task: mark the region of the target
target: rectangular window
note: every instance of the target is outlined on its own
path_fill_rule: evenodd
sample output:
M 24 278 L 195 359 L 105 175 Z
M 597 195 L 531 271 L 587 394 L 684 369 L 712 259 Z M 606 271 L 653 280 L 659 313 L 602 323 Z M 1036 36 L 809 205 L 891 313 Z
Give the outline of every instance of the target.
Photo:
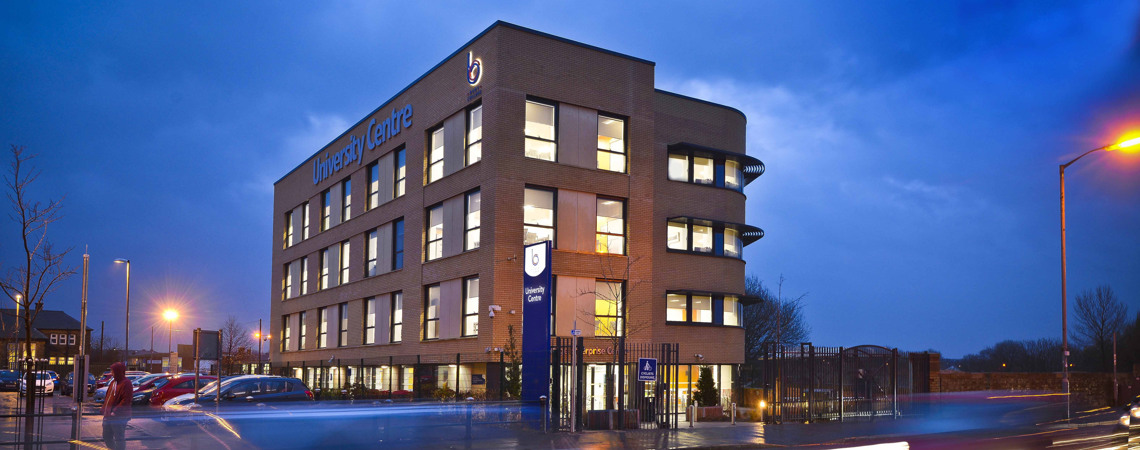
M 329 252 L 327 248 L 320 251 L 320 269 L 319 290 L 323 290 L 329 288 L 329 273 L 330 269 Z
M 54 334 L 50 334 L 50 342 L 52 345 L 56 345 L 57 343 L 57 335 L 53 333 Z
M 284 315 L 282 318 L 282 326 L 281 349 L 282 352 L 289 351 L 291 348 L 291 328 L 289 319 L 289 315 Z
M 428 157 L 427 185 L 443 177 L 444 163 L 444 128 L 440 127 L 431 133 L 429 159 Z
M 693 240 L 692 250 L 700 252 L 711 253 L 713 250 L 713 230 L 711 226 L 692 224 L 692 242 Z
M 300 284 L 300 291 L 301 295 L 306 295 L 308 292 L 308 257 L 302 257 L 300 264 Z
M 598 122 L 597 169 L 624 173 L 626 169 L 626 148 L 624 136 L 625 132 L 623 120 L 599 115 Z
M 723 251 L 725 256 L 740 257 L 741 253 L 742 243 L 739 236 L 739 232 L 735 229 L 728 227 L 724 227 L 724 246 Z
M 307 330 L 307 312 L 303 311 L 299 313 L 299 350 L 306 350 Z
M 285 219 L 284 223 L 283 238 L 283 248 L 287 248 L 291 245 L 293 237 L 293 222 L 292 218 L 293 216 L 292 211 L 285 213 L 284 217 Z
M 479 292 L 479 277 L 472 277 L 464 280 L 463 291 L 463 321 L 462 336 L 475 336 L 478 334 Z
M 331 194 L 329 190 L 326 190 L 321 193 L 321 231 L 327 230 L 330 226 L 331 204 Z
M 688 227 L 686 223 L 672 222 L 668 222 L 667 237 L 667 245 L 669 249 L 684 250 L 688 250 Z
M 378 163 L 374 163 L 369 166 L 368 167 L 367 171 L 369 175 L 368 194 L 368 209 L 370 210 L 380 205 L 379 192 L 379 168 Z
M 692 295 L 692 322 L 699 323 L 713 323 L 713 313 L 712 296 Z
M 309 202 L 305 202 L 302 206 L 303 226 L 302 224 L 303 231 L 302 235 L 302 239 L 309 239 L 310 219 Z
M 689 182 L 689 171 L 688 156 L 683 154 L 669 154 L 668 169 L 668 178 L 671 180 Z
M 526 105 L 525 132 L 525 156 L 550 161 L 556 161 L 556 149 L 555 106 L 549 105 L 527 100 Z
M 406 167 L 406 153 L 404 148 L 400 148 L 395 151 L 394 164 L 395 181 L 394 182 L 393 198 L 398 198 L 404 195 L 405 191 Z
M 482 118 L 482 106 L 480 105 L 469 111 L 468 120 L 466 158 L 466 165 L 470 165 L 481 160 Z
M 345 302 L 340 304 L 339 308 L 338 308 L 340 316 L 339 321 L 338 346 L 343 347 L 348 344 L 348 303 Z
M 401 218 L 393 222 L 393 245 L 392 266 L 393 270 L 401 269 L 403 265 L 404 247 L 404 220 Z
M 531 188 L 526 188 L 524 194 L 524 244 L 528 245 L 540 242 L 554 240 L 554 232 L 555 204 L 553 191 Z
M 424 318 L 424 339 L 427 340 L 439 339 L 440 290 L 440 286 L 437 284 L 426 287 L 426 291 L 424 309 L 425 313 Z
M 686 322 L 687 318 L 688 302 L 687 295 L 683 294 L 667 294 L 667 321 L 674 322 Z
M 465 219 L 465 250 L 471 250 L 479 247 L 480 240 L 481 196 L 480 191 L 476 191 L 466 195 L 465 210 L 466 208 Z
M 376 298 L 368 298 L 364 300 L 365 306 L 365 321 L 363 344 L 367 345 L 375 343 L 376 319 Z
M 374 276 L 378 274 L 377 252 L 378 250 L 378 230 L 374 229 L 368 233 L 365 251 L 366 267 L 366 277 Z
M 286 299 L 290 298 L 291 292 L 292 282 L 293 282 L 290 268 L 290 264 L 285 264 L 283 268 L 282 299 Z
M 596 253 L 624 254 L 624 201 L 598 197 L 596 207 L 597 211 L 596 224 Z
M 340 269 L 338 281 L 338 285 L 342 285 L 349 282 L 350 258 L 350 241 L 345 241 L 341 243 L 340 254 Z
M 426 260 L 429 261 L 442 257 L 443 221 L 443 209 L 442 205 L 438 205 L 429 209 L 428 219 Z
M 403 311 L 402 292 L 396 292 L 392 294 L 391 305 L 391 331 L 390 342 L 395 343 L 401 342 L 402 338 L 402 327 Z
M 340 222 L 345 222 L 351 218 L 351 204 L 352 200 L 351 191 L 351 180 L 346 178 L 341 185 L 342 185 L 342 214 Z
M 726 160 L 724 165 L 725 187 L 738 190 L 741 190 L 741 171 L 739 162 L 732 160 Z
M 701 184 L 713 184 L 715 175 L 714 160 L 710 158 L 707 158 L 694 156 L 693 161 L 693 182 Z
M 328 317 L 327 316 L 327 308 L 321 307 L 323 308 L 318 308 L 318 341 L 317 348 L 327 348 Z
M 597 281 L 595 285 L 595 337 L 610 337 L 622 335 L 623 325 L 624 300 L 623 283 L 615 282 Z
M 75 345 L 76 334 L 70 334 L 68 337 L 68 345 Z
M 741 326 L 741 305 L 738 298 L 734 296 L 725 296 L 723 300 L 723 324 L 727 326 Z

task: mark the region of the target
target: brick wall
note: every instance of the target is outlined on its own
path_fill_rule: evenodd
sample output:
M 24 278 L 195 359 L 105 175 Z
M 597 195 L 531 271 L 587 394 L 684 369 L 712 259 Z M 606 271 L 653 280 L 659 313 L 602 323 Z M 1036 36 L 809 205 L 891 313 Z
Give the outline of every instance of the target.
M 1022 392 L 1028 391 L 1047 392 L 1059 392 L 1061 388 L 1062 373 L 985 373 L 953 372 L 947 371 L 938 374 L 940 390 L 931 392 L 1001 391 Z M 1073 372 L 1070 376 L 1070 388 L 1074 404 L 1085 405 L 1092 407 L 1107 406 L 1112 403 L 1112 392 L 1113 386 L 1112 375 L 1107 373 L 1095 373 Z M 1140 387 L 1140 380 L 1127 374 L 1117 374 L 1120 387 L 1119 401 L 1132 397 L 1131 393 Z

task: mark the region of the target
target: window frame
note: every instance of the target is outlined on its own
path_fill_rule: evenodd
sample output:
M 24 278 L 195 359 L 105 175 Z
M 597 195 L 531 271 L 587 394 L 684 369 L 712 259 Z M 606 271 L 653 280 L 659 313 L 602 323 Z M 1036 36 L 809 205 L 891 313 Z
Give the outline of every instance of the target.
M 441 295 L 442 295 L 440 282 L 424 286 L 423 309 L 423 341 L 429 341 L 440 340 L 440 334 L 439 325 L 440 319 L 440 309 L 442 301 Z M 432 312 L 431 305 L 431 289 L 436 289 L 436 293 L 435 317 L 430 316 Z M 429 325 L 434 323 L 434 337 L 429 337 L 429 331 L 433 328 Z
M 286 314 L 282 316 L 281 342 L 280 345 L 281 352 L 285 352 L 290 351 L 291 337 L 291 331 L 290 314 Z
M 302 240 L 307 240 L 310 236 L 309 232 L 310 230 L 310 213 L 309 202 L 307 201 L 302 204 L 303 227 L 302 228 L 303 231 L 302 236 Z
M 627 250 L 628 240 L 627 236 L 628 222 L 626 218 L 628 214 L 627 207 L 627 203 L 624 199 L 599 195 L 596 196 L 595 213 L 596 217 L 595 224 L 595 253 L 617 255 L 625 255 Z M 604 232 L 598 229 L 598 219 L 602 217 L 598 211 L 600 211 L 600 203 L 604 201 L 615 201 L 621 204 L 621 219 L 622 232 L 619 234 Z M 613 251 L 602 252 L 598 251 L 597 241 L 603 236 L 612 237 L 620 237 L 622 241 L 620 252 L 611 252 Z M 607 250 L 610 245 L 607 239 Z
M 743 310 L 744 304 L 742 300 L 744 296 L 740 294 L 724 293 L 702 291 L 666 290 L 666 297 L 668 302 L 668 295 L 677 295 L 685 297 L 686 311 L 686 317 L 684 321 L 665 320 L 667 325 L 703 326 L 743 328 Z M 710 301 L 710 313 L 711 317 L 709 322 L 699 322 L 694 320 L 694 296 L 708 297 Z M 730 325 L 725 323 L 726 311 L 725 307 L 726 299 L 731 297 L 735 299 L 736 308 L 735 309 L 738 325 Z M 716 316 L 719 310 L 720 316 Z
M 393 271 L 402 269 L 404 260 L 404 241 L 405 225 L 404 218 L 402 217 L 393 221 L 392 271 Z
M 532 103 L 553 108 L 553 139 L 547 139 L 526 134 L 525 127 L 526 118 L 525 103 L 524 104 L 524 157 L 533 159 L 558 163 L 559 159 L 558 142 L 557 144 L 559 129 L 558 123 L 559 121 L 559 102 L 528 95 L 525 100 L 526 103 Z M 553 144 L 553 154 L 551 160 L 526 155 L 525 142 L 528 138 L 538 141 L 545 142 Z
M 697 150 L 687 151 L 670 151 L 666 154 L 668 159 L 675 155 L 686 157 L 686 176 L 684 180 L 673 178 L 667 170 L 666 174 L 668 180 L 704 186 L 716 187 L 742 193 L 745 185 L 744 176 L 744 162 L 726 155 Z M 695 177 L 696 157 L 712 160 L 712 180 L 708 182 L 698 182 Z M 726 175 L 728 164 L 731 160 L 736 166 L 736 186 L 729 184 Z
M 427 208 L 425 220 L 425 246 L 424 261 L 427 262 L 443 258 L 443 238 L 446 232 L 444 227 L 443 208 L 443 203 L 441 202 Z M 439 229 L 438 238 L 433 239 L 432 232 L 433 225 L 432 222 L 432 214 L 438 210 L 439 220 Z M 438 250 L 438 256 L 432 257 L 433 248 Z
M 300 272 L 301 278 L 300 283 L 300 295 L 308 295 L 308 256 L 305 256 L 300 259 Z
M 321 201 L 321 225 L 320 231 L 327 231 L 331 226 L 331 188 L 323 190 L 320 195 Z
M 298 313 L 299 315 L 299 350 L 306 350 L 307 326 L 307 311 L 302 311 Z
M 329 289 L 330 266 L 329 255 L 329 248 L 326 247 L 319 252 L 320 265 L 319 278 L 318 291 L 326 290 Z
M 350 283 L 350 252 L 351 248 L 350 244 L 350 240 L 345 240 L 340 243 L 340 255 L 338 281 L 338 286 Z
M 327 344 L 328 326 L 328 320 L 327 307 L 320 307 L 317 309 L 318 313 L 318 333 L 317 348 L 319 349 L 328 348 Z
M 338 325 L 338 347 L 344 347 L 348 345 L 348 302 L 342 302 L 338 307 L 339 316 Z
M 467 167 L 482 160 L 482 141 L 483 131 L 482 110 L 483 106 L 480 101 L 466 108 L 465 119 L 465 137 L 464 166 Z M 480 116 L 479 139 L 471 140 L 473 116 L 477 110 Z M 472 148 L 478 148 L 478 158 L 472 161 Z
M 367 195 L 366 210 L 370 210 L 374 209 L 380 205 L 379 196 L 379 162 L 377 161 L 365 167 L 368 178 L 368 190 Z
M 391 294 L 391 308 L 389 334 L 389 343 L 398 343 L 402 342 L 402 328 L 404 311 L 403 304 L 403 296 L 402 291 L 396 291 Z
M 595 282 L 595 287 L 594 322 L 595 326 L 594 335 L 601 338 L 618 337 L 625 335 L 626 329 L 626 311 L 627 303 L 626 298 L 627 294 L 626 289 L 626 284 L 624 280 L 597 279 Z M 603 283 L 611 283 L 620 285 L 620 293 L 621 297 L 616 308 L 617 315 L 605 315 L 597 314 L 598 302 L 608 302 L 613 300 L 599 298 L 599 290 L 598 286 Z M 615 319 L 619 324 L 615 334 L 600 334 L 598 326 L 598 317 Z
M 404 196 L 406 192 L 406 177 L 407 173 L 406 154 L 406 147 L 402 145 L 393 151 L 393 172 L 394 176 L 393 187 L 393 199 Z
M 285 221 L 283 229 L 283 244 L 282 248 L 286 249 L 290 247 L 294 232 L 292 219 L 293 215 L 292 210 L 285 213 Z
M 342 213 L 340 222 L 342 223 L 351 219 L 352 194 L 351 189 L 351 177 L 346 177 L 340 184 L 341 188 L 342 202 L 341 208 L 342 208 L 341 214 Z
M 427 151 L 425 153 L 425 186 L 435 182 L 445 177 L 444 168 L 444 162 L 446 158 L 446 133 L 444 124 L 441 124 L 427 131 L 428 139 Z M 437 133 L 441 144 L 438 148 L 438 160 L 432 160 L 436 155 L 435 141 Z M 439 178 L 433 178 L 433 169 L 438 165 L 439 167 Z
M 666 220 L 667 231 L 670 225 L 683 225 L 685 229 L 685 249 L 669 247 L 668 238 L 666 242 L 666 251 L 668 252 L 721 257 L 739 260 L 743 260 L 744 244 L 742 236 L 743 232 L 738 228 L 738 224 L 718 222 L 705 219 L 687 218 L 687 221 Z M 711 231 L 712 244 L 709 251 L 695 250 L 694 243 L 695 232 L 694 225 L 708 227 Z M 733 255 L 726 252 L 727 240 L 726 230 L 732 230 L 735 234 L 737 246 L 737 254 Z
M 292 278 L 290 269 L 291 263 L 287 263 L 283 265 L 282 290 L 282 300 L 287 300 L 291 298 L 290 293 L 292 285 Z
M 621 115 L 606 113 L 608 112 L 598 111 L 597 116 L 598 121 L 599 137 L 601 137 L 601 122 L 604 118 L 612 120 L 617 120 L 622 122 L 622 151 L 619 152 L 608 149 L 597 148 L 597 154 L 601 157 L 601 153 L 614 154 L 618 154 L 622 155 L 624 164 L 621 170 L 605 169 L 599 167 L 595 167 L 599 170 L 611 172 L 628 174 L 629 166 L 629 149 L 628 140 L 629 122 L 627 117 Z
M 554 188 L 549 188 L 540 186 L 524 185 L 523 205 L 520 205 L 524 208 L 523 219 L 523 238 L 524 245 L 532 245 L 541 241 L 526 244 L 526 231 L 527 227 L 536 227 L 550 230 L 551 239 L 550 240 L 553 248 L 557 248 L 558 201 L 558 190 Z M 548 192 L 551 194 L 551 203 L 553 212 L 552 217 L 552 222 L 550 226 L 527 223 L 525 216 L 525 194 L 527 189 Z
M 363 298 L 363 313 L 364 323 L 362 337 L 362 345 L 374 345 L 376 341 L 376 297 Z
M 378 275 L 378 240 L 379 236 L 378 232 L 379 228 L 374 228 L 367 232 L 364 236 L 365 243 L 364 248 L 364 279 Z
M 467 277 L 462 279 L 462 294 L 460 317 L 461 315 L 461 337 L 474 337 L 478 336 L 479 317 L 479 292 L 476 291 L 474 299 L 475 305 L 474 312 L 468 312 L 469 303 L 472 299 L 469 285 L 472 280 L 479 284 L 479 275 Z M 468 329 L 468 317 L 475 317 L 474 327 L 474 331 Z
M 464 229 L 463 233 L 464 241 L 464 251 L 475 250 L 479 248 L 479 243 L 481 240 L 481 202 L 481 190 L 477 188 L 464 194 Z M 479 224 L 473 227 L 469 224 L 472 211 L 470 210 L 471 200 L 471 196 L 479 196 Z M 473 247 L 471 246 L 470 237 L 473 230 L 478 239 Z

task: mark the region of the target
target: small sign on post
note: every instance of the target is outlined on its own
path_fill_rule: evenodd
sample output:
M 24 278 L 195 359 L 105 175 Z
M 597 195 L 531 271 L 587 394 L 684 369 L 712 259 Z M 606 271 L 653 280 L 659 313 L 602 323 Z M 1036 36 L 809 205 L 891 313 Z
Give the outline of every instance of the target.
M 643 382 L 655 382 L 657 379 L 657 358 L 639 358 L 638 367 L 638 381 Z
M 571 331 L 571 335 L 576 337 L 581 335 L 582 333 L 583 332 L 579 329 L 572 329 Z

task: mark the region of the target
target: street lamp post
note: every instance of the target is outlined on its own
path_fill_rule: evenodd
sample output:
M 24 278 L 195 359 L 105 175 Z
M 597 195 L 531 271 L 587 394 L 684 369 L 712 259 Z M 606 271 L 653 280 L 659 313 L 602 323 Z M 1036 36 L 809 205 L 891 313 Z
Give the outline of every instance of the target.
M 124 340 L 124 354 L 123 363 L 129 365 L 129 320 L 130 314 L 129 305 L 130 283 L 130 259 L 121 258 L 113 260 L 116 264 L 126 264 L 126 315 L 125 330 L 126 334 Z
M 1071 408 L 1069 370 L 1069 365 L 1068 361 L 1069 353 L 1067 334 L 1067 254 L 1066 231 L 1065 176 L 1065 169 L 1085 156 L 1098 151 L 1112 151 L 1132 147 L 1140 144 L 1140 138 L 1134 138 L 1114 144 L 1093 149 L 1086 152 L 1066 163 L 1059 166 L 1060 184 L 1060 214 L 1061 236 L 1061 278 L 1062 300 L 1062 360 L 1063 372 L 1062 387 L 1066 400 L 1066 413 L 1065 418 L 1069 419 L 1071 415 Z

